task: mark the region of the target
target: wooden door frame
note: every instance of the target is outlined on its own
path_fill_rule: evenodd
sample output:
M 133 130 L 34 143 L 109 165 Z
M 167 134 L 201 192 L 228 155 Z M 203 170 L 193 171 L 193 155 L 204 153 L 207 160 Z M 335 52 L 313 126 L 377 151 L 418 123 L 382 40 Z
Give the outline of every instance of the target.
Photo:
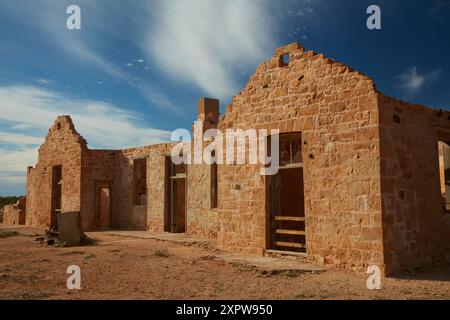
M 279 189 L 273 188 L 273 184 L 279 175 L 280 171 L 275 175 L 267 176 L 266 181 L 266 246 L 266 250 L 273 250 L 274 246 L 275 246 L 273 242 L 274 234 L 273 230 L 274 218 L 277 212 L 279 213 L 281 209 L 280 194 Z M 298 164 L 284 166 L 279 168 L 279 171 L 283 170 L 287 170 L 302 169 L 301 171 L 303 176 L 303 193 L 305 189 L 304 180 L 304 166 L 303 162 Z M 274 196 L 273 192 L 278 192 L 278 203 L 276 204 L 278 208 L 274 210 L 273 196 Z M 307 244 L 306 235 L 306 212 L 304 211 L 304 217 L 299 219 L 305 223 L 305 249 L 307 249 L 306 242 Z M 290 221 L 289 217 L 284 217 L 280 216 L 280 218 L 288 218 Z
M 50 224 L 50 228 L 56 227 L 57 229 L 57 219 L 56 215 L 58 210 L 62 210 L 62 200 L 63 192 L 62 188 L 63 174 L 63 166 L 61 165 L 55 165 L 51 167 L 51 203 Z M 60 167 L 60 176 L 61 174 L 60 181 L 61 185 L 60 196 L 60 208 L 56 208 L 55 190 L 56 188 L 57 183 L 56 178 L 56 171 L 57 167 L 59 169 Z
M 109 224 L 108 229 L 111 228 L 112 222 L 112 199 L 113 191 L 112 186 L 113 182 L 111 181 L 101 180 L 98 180 L 94 181 L 94 216 L 93 225 L 95 230 L 98 230 L 102 228 L 99 226 L 100 222 L 100 191 L 104 188 L 108 188 L 109 190 Z
M 184 200 L 185 204 L 184 217 L 184 232 L 181 233 L 186 233 L 187 229 L 187 224 L 188 186 L 188 166 L 186 165 L 184 174 L 180 174 L 173 176 L 172 170 L 174 165 L 172 161 L 171 156 L 166 156 L 165 161 L 165 198 L 164 227 L 164 231 L 172 233 L 177 233 L 174 227 L 174 216 L 175 218 L 173 200 L 174 202 L 174 190 L 173 185 L 176 180 L 184 180 L 184 185 L 185 193 Z
M 280 190 L 273 188 L 273 185 L 279 177 L 282 170 L 288 170 L 301 169 L 302 173 L 303 189 L 303 194 L 305 190 L 305 170 L 302 153 L 301 156 L 300 161 L 294 159 L 294 153 L 292 141 L 299 139 L 300 145 L 300 152 L 302 152 L 303 134 L 302 132 L 288 132 L 284 133 L 279 134 L 280 149 L 282 141 L 291 141 L 290 146 L 290 162 L 282 166 L 279 166 L 277 174 L 275 175 L 266 176 L 265 185 L 266 190 L 265 194 L 266 206 L 265 204 L 266 214 L 266 222 L 265 226 L 266 232 L 265 250 L 273 250 L 275 246 L 274 241 L 275 235 L 280 231 L 281 234 L 286 234 L 286 230 L 278 230 L 274 234 L 275 216 L 281 211 Z M 279 216 L 278 221 L 297 221 L 305 223 L 305 231 L 298 231 L 296 235 L 305 236 L 305 244 L 303 249 L 307 250 L 306 218 L 305 198 L 304 200 L 304 217 L 291 217 Z M 278 192 L 278 203 L 274 204 L 273 199 L 275 195 L 274 192 Z M 269 141 L 268 142 L 269 150 L 271 150 Z M 273 209 L 274 205 L 278 207 L 277 209 Z M 279 155 L 280 161 L 281 163 L 281 155 Z M 299 234 L 298 232 L 303 232 L 303 234 Z M 269 140 L 270 136 L 266 137 Z
M 171 195 L 170 202 L 170 209 L 171 229 L 171 233 L 185 233 L 187 228 L 186 226 L 187 224 L 187 175 L 185 174 L 182 176 L 170 177 L 170 184 L 171 190 L 170 197 Z M 183 232 L 179 232 L 175 228 L 174 220 L 175 221 L 177 220 L 175 216 L 175 208 L 173 204 L 175 198 L 174 195 L 174 183 L 176 182 L 180 182 L 183 181 L 184 183 L 185 194 L 184 197 L 184 203 L 185 201 L 183 216 L 184 214 L 184 230 Z M 178 201 L 177 204 L 178 206 Z

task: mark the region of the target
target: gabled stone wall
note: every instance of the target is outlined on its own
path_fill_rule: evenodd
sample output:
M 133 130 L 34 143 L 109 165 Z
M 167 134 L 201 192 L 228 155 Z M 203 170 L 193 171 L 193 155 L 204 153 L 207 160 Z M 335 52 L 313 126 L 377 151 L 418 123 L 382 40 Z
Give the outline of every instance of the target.
M 35 168 L 29 167 L 27 178 L 27 198 L 28 203 L 26 224 L 32 226 L 50 226 L 51 221 L 52 187 L 52 168 L 55 166 L 62 166 L 62 191 L 63 195 L 62 202 L 62 211 L 80 211 L 81 207 L 81 200 L 80 196 L 81 188 L 81 160 L 82 152 L 87 149 L 86 141 L 76 132 L 72 121 L 69 116 L 60 116 L 55 121 L 48 133 L 43 144 L 39 149 L 38 161 Z
M 303 148 L 307 255 L 312 261 L 361 270 L 370 263 L 383 266 L 379 145 L 378 112 L 377 94 L 372 80 L 344 65 L 333 61 L 311 51 L 306 51 L 296 43 L 277 50 L 272 59 L 260 65 L 243 90 L 233 101 L 219 125 L 219 129 L 234 128 L 279 129 L 281 133 L 302 132 Z M 218 241 L 222 248 L 235 251 L 261 254 L 267 247 L 266 235 L 268 214 L 266 180 L 259 172 L 259 166 L 224 166 L 219 166 L 219 225 Z M 289 55 L 289 64 L 282 63 L 283 55 Z

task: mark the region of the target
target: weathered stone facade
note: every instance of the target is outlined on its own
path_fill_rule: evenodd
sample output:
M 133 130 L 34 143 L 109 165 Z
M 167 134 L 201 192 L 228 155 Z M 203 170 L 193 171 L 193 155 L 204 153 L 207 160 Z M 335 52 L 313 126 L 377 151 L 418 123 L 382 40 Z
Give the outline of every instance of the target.
M 22 197 L 14 204 L 12 204 L 4 206 L 3 211 L 3 218 L 2 223 L 10 225 L 25 225 L 26 215 L 26 198 Z
M 439 153 L 437 145 L 438 141 L 450 142 L 450 113 L 431 109 L 418 105 L 413 105 L 379 94 L 380 126 L 380 152 L 382 204 L 383 239 L 385 262 L 391 272 L 405 269 L 412 266 L 423 265 L 449 258 L 450 232 L 450 213 L 443 209 L 440 181 Z
M 232 129 L 279 129 L 281 134 L 301 133 L 302 184 L 304 199 L 297 199 L 304 207 L 306 258 L 312 262 L 363 271 L 369 264 L 377 264 L 388 274 L 446 259 L 450 245 L 449 215 L 443 210 L 437 140 L 450 142 L 450 113 L 410 104 L 387 97 L 377 91 L 371 79 L 343 65 L 295 44 L 277 49 L 274 57 L 260 65 L 243 90 L 227 108 L 226 113 L 219 118 L 217 100 L 200 99 L 198 119 L 205 128 Z M 174 144 L 162 144 L 124 150 L 89 150 L 83 138 L 76 131 L 69 116 L 62 116 L 56 120 L 39 152 L 38 165 L 28 169 L 27 206 L 27 224 L 36 226 L 51 225 L 55 190 L 54 166 L 62 166 L 60 211 L 80 211 L 84 228 L 88 230 L 114 228 L 159 231 L 168 231 L 179 222 L 174 222 L 171 209 L 173 193 L 185 195 L 185 232 L 216 238 L 219 248 L 243 253 L 262 254 L 270 247 L 271 178 L 260 174 L 261 165 L 235 165 L 219 164 L 216 169 L 209 165 L 189 165 L 185 168 L 171 167 L 169 157 Z
M 86 142 L 76 131 L 70 117 L 63 117 L 56 119 L 55 123 L 49 131 L 44 143 L 39 150 L 38 162 L 35 168 L 29 167 L 27 178 L 27 200 L 28 204 L 26 220 L 27 225 L 36 226 L 46 225 L 50 227 L 52 216 L 52 192 L 53 168 L 60 165 L 64 171 L 62 178 L 62 188 L 61 211 L 81 211 L 81 178 L 82 164 L 81 160 L 82 150 L 87 150 L 87 146 Z M 88 220 L 88 216 L 82 216 Z

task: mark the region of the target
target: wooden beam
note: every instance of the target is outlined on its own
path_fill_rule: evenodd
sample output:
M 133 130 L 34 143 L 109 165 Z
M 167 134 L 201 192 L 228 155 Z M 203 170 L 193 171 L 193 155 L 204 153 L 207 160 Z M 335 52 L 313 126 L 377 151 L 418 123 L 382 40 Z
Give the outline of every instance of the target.
M 275 220 L 278 221 L 296 221 L 301 222 L 305 221 L 305 217 L 298 217 L 282 216 L 275 216 Z
M 295 235 L 305 235 L 305 231 L 289 230 L 281 229 L 277 229 L 276 232 L 278 234 Z
M 306 248 L 306 244 L 297 243 L 283 242 L 274 242 L 274 245 L 282 247 L 299 248 L 305 249 Z
M 293 256 L 305 258 L 308 256 L 306 253 L 300 252 L 291 251 L 281 250 L 277 250 L 269 249 L 264 251 L 266 252 L 264 253 L 270 254 L 274 254 L 284 256 Z
M 294 169 L 303 168 L 304 166 L 304 164 L 302 163 L 296 163 L 292 164 L 289 164 L 284 166 L 280 166 L 279 169 L 280 170 L 285 170 Z
M 185 174 L 177 174 L 176 176 L 172 176 L 169 178 L 173 180 L 178 179 L 186 179 L 187 177 L 187 175 Z

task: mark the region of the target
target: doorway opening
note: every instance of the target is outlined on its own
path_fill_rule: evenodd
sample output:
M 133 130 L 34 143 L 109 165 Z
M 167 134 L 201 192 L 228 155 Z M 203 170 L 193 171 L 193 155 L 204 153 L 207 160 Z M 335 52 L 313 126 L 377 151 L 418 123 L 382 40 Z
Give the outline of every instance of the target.
M 94 226 L 95 230 L 106 230 L 110 228 L 111 222 L 111 189 L 109 183 L 105 183 L 97 182 L 95 189 L 95 205 Z
M 134 205 L 141 206 L 147 206 L 147 158 L 141 159 L 133 159 L 133 174 L 134 196 Z
M 167 208 L 165 216 L 165 231 L 173 233 L 186 233 L 187 195 L 186 184 L 187 172 L 187 168 L 185 164 L 178 165 L 173 163 L 171 157 L 167 157 L 166 160 L 166 198 L 168 201 L 166 202 Z
M 52 168 L 52 183 L 51 206 L 51 214 L 50 229 L 57 228 L 57 214 L 62 212 L 62 166 L 59 165 Z
M 306 253 L 306 239 L 304 193 L 303 166 L 301 144 L 301 133 L 280 134 L 280 145 L 279 152 L 280 166 L 278 174 L 273 176 L 269 177 L 268 191 L 269 193 L 268 198 L 270 203 L 269 210 L 268 237 L 269 249 L 280 251 L 289 251 L 299 253 Z
M 450 143 L 443 141 L 438 141 L 439 157 L 439 167 L 440 179 L 441 201 L 443 210 L 450 215 Z

